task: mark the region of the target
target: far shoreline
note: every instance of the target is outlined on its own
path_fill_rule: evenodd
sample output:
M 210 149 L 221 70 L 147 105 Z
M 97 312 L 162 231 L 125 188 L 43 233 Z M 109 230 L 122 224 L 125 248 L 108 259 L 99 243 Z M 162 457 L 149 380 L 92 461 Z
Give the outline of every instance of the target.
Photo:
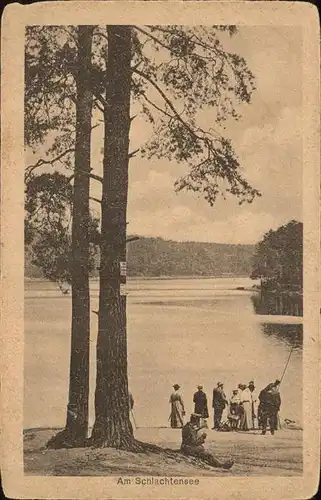
M 244 275 L 223 274 L 223 275 L 193 275 L 161 276 L 127 276 L 127 281 L 136 280 L 166 280 L 201 279 L 252 279 L 248 276 Z M 24 281 L 36 281 L 52 283 L 55 283 L 45 278 L 39 277 L 31 277 L 25 276 Z M 99 281 L 99 277 L 91 277 L 89 281 L 95 281 L 93 282 Z M 254 282 L 259 280 L 251 280 Z

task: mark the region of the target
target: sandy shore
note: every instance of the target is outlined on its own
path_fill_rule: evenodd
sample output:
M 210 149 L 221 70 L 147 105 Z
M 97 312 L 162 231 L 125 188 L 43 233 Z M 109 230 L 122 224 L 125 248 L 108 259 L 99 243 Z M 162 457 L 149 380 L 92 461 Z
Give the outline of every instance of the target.
M 202 468 L 192 461 L 180 460 L 180 456 L 176 459 L 148 452 L 136 454 L 108 448 L 102 449 L 85 448 L 75 449 L 47 450 L 45 446 L 49 438 L 58 431 L 56 429 L 29 429 L 24 432 L 24 458 L 25 474 L 32 475 L 98 476 L 113 475 L 176 476 L 260 476 L 264 475 L 293 476 L 301 475 L 303 469 L 302 446 L 302 431 L 282 428 L 273 437 L 269 433 L 263 437 L 259 431 L 251 431 L 247 433 L 217 432 L 209 430 L 206 444 L 206 448 L 214 453 L 218 458 L 223 459 L 233 457 L 235 461 L 233 468 L 228 471 L 206 467 Z M 134 431 L 137 439 L 175 450 L 179 449 L 180 443 L 180 430 L 165 428 L 141 428 Z

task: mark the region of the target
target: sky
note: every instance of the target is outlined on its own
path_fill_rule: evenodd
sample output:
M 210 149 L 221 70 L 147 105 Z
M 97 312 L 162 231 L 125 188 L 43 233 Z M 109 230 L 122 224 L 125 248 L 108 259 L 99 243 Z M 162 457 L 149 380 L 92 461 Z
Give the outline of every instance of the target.
M 234 149 L 239 157 L 243 176 L 263 195 L 250 204 L 246 203 L 240 206 L 237 199 L 231 197 L 226 200 L 219 198 L 213 208 L 205 200 L 190 192 L 175 193 L 174 183 L 186 170 L 187 166 L 166 160 L 145 159 L 138 155 L 129 162 L 128 233 L 181 241 L 192 241 L 251 244 L 258 242 L 264 233 L 293 219 L 302 220 L 302 139 L 301 128 L 302 98 L 302 72 L 301 32 L 299 27 L 276 26 L 240 26 L 236 35 L 231 38 L 225 35 L 223 40 L 225 49 L 244 57 L 255 78 L 256 87 L 251 104 L 241 104 L 242 119 L 238 122 L 229 120 L 224 134 L 231 139 Z M 132 151 L 138 148 L 150 137 L 151 129 L 143 117 L 139 116 L 132 123 L 130 137 Z M 93 131 L 92 150 L 92 165 L 97 174 L 102 172 L 102 126 Z M 100 197 L 100 184 L 94 181 L 91 186 L 91 196 Z M 204 116 L 206 128 L 212 128 L 210 109 Z M 93 201 L 92 209 L 98 211 L 97 205 Z
M 197 197 L 194 193 L 174 193 L 174 183 L 183 171 L 183 166 L 164 160 L 147 160 L 137 157 L 130 161 L 128 217 L 128 233 L 182 241 L 197 241 L 250 244 L 258 242 L 266 231 L 276 228 L 292 219 L 302 220 L 302 162 L 301 115 L 301 29 L 294 27 L 245 27 L 239 27 L 239 33 L 225 44 L 226 48 L 243 56 L 256 79 L 256 88 L 251 105 L 242 105 L 242 120 L 228 124 L 226 135 L 230 137 L 241 162 L 243 174 L 263 195 L 251 204 L 239 205 L 236 199 L 220 200 L 211 208 L 206 201 Z M 131 131 L 131 142 L 134 149 L 146 123 L 135 119 Z

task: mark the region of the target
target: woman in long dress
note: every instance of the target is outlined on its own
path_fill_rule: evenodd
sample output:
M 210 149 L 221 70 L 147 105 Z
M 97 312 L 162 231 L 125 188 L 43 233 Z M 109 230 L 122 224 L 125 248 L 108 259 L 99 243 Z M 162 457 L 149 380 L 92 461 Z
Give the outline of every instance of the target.
M 180 387 L 178 384 L 173 385 L 174 391 L 171 395 L 169 401 L 171 405 L 170 423 L 172 428 L 182 428 L 184 424 L 183 418 L 185 414 L 184 402 L 181 395 L 179 391 Z
M 249 388 L 245 385 L 242 386 L 242 391 L 240 395 L 240 398 L 243 409 L 243 414 L 241 418 L 240 425 L 240 430 L 249 431 L 252 427 L 252 401 L 251 392 Z
M 254 429 L 256 428 L 256 424 L 255 420 L 258 419 L 258 413 L 257 394 L 256 389 L 253 381 L 250 381 L 248 385 L 248 387 L 251 393 L 252 407 L 252 428 Z

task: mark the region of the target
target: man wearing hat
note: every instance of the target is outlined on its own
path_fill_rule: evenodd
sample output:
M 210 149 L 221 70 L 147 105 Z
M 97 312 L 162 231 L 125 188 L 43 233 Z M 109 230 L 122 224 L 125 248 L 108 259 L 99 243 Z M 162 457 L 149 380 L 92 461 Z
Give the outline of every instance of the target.
M 276 380 L 274 383 L 270 383 L 267 387 L 262 390 L 259 396 L 260 404 L 260 416 L 262 431 L 263 436 L 266 434 L 267 426 L 269 423 L 271 435 L 273 435 L 278 425 L 278 414 L 281 404 L 281 400 L 279 390 L 280 381 Z
M 214 425 L 213 429 L 215 430 L 219 429 L 222 417 L 222 414 L 225 408 L 225 407 L 228 403 L 226 396 L 223 389 L 223 383 L 219 382 L 218 381 L 216 389 L 214 387 L 213 394 L 213 398 L 212 405 L 214 412 Z
M 194 407 L 194 412 L 201 415 L 201 417 L 205 419 L 209 417 L 207 402 L 207 397 L 206 395 L 203 391 L 203 387 L 202 385 L 198 385 L 198 391 L 194 393 L 193 400 L 195 406 Z
M 276 379 L 275 383 L 274 381 L 274 387 L 277 388 L 275 389 L 279 391 L 279 389 L 281 382 L 279 379 Z
M 183 418 L 185 415 L 185 411 L 183 399 L 179 391 L 180 387 L 177 383 L 173 385 L 174 391 L 170 396 L 171 412 L 170 417 L 169 417 L 172 428 L 182 428 L 184 424 Z
M 199 458 L 214 467 L 218 467 L 222 468 L 227 469 L 231 468 L 234 462 L 233 460 L 228 460 L 222 463 L 213 455 L 210 452 L 206 451 L 203 445 L 205 441 L 206 437 L 206 432 L 202 431 L 202 427 L 200 424 L 201 414 L 192 413 L 189 422 L 185 424 L 182 430 L 182 438 L 181 451 L 186 455 L 193 456 Z

